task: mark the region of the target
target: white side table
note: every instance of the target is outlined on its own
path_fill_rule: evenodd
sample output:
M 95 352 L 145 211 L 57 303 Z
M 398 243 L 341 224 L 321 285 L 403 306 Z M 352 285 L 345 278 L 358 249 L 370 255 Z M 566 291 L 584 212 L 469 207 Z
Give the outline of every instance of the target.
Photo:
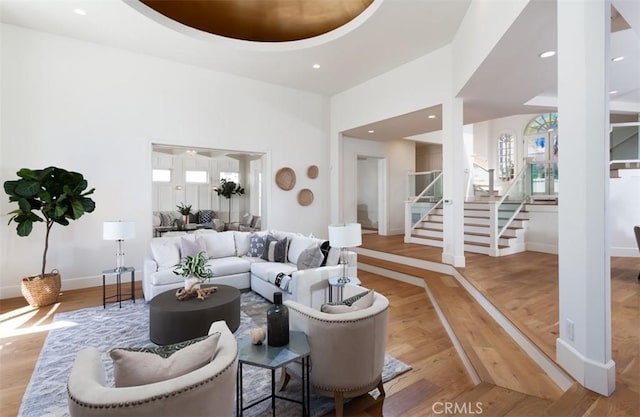
M 343 301 L 343 290 L 346 283 L 341 282 L 339 281 L 340 277 L 333 277 L 328 279 L 329 285 L 329 302 L 333 302 L 333 293 L 334 287 L 337 291 L 338 301 Z M 361 285 L 361 281 L 356 277 L 349 277 L 349 283 L 356 285 Z

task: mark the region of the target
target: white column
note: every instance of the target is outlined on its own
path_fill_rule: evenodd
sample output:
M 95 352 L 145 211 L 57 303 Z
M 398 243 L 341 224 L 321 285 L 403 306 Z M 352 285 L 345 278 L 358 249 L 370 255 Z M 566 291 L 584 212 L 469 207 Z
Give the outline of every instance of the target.
M 610 260 L 607 215 L 609 174 L 608 170 L 609 118 L 608 72 L 609 52 L 610 0 L 595 0 L 589 1 L 557 0 L 558 46 L 558 109 L 559 131 L 559 205 L 558 209 L 559 297 L 560 310 L 559 325 L 560 335 L 556 343 L 557 360 L 577 381 L 587 388 L 603 395 L 609 395 L 615 390 L 615 366 L 611 354 Z
M 457 267 L 465 267 L 464 244 L 464 211 L 465 189 L 465 153 L 463 137 L 463 104 L 462 99 L 452 97 L 449 101 L 443 103 L 442 116 L 443 188 L 444 205 L 443 236 L 443 246 L 442 261 Z

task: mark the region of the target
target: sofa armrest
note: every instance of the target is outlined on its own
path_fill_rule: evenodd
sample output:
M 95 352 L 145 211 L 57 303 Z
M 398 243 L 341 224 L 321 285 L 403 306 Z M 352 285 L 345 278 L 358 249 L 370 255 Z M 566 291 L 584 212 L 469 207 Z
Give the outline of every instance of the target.
M 151 281 L 151 274 L 155 273 L 158 269 L 158 265 L 155 260 L 147 256 L 143 261 L 143 276 L 142 283 L 143 293 L 147 302 L 150 301 L 151 287 L 152 286 Z
M 339 266 L 328 266 L 310 269 L 293 271 L 292 275 L 291 286 L 291 293 L 297 302 L 306 306 L 318 308 L 325 302 L 325 296 L 328 286 L 328 279 L 340 276 L 341 271 L 341 267 Z

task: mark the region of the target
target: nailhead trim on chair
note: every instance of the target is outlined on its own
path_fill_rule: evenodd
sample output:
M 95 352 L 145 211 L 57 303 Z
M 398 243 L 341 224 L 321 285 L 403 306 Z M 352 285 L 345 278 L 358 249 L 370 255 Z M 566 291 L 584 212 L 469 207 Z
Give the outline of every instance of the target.
M 174 397 L 180 394 L 200 387 L 213 381 L 228 370 L 237 359 L 237 353 L 235 359 L 226 367 L 218 373 L 204 380 L 176 391 L 132 402 L 128 402 L 113 404 L 92 404 L 81 402 L 71 395 L 71 394 L 67 383 L 67 392 L 70 399 L 79 406 L 94 409 L 103 409 L 120 408 L 136 406 L 171 397 Z
M 305 313 L 289 305 L 288 308 L 294 310 L 298 313 L 313 320 L 326 323 L 355 323 L 361 321 L 367 320 L 376 316 L 370 316 L 364 317 L 360 319 L 354 320 L 326 320 L 315 317 Z M 376 315 L 388 310 L 390 308 L 388 306 L 384 309 L 379 311 Z

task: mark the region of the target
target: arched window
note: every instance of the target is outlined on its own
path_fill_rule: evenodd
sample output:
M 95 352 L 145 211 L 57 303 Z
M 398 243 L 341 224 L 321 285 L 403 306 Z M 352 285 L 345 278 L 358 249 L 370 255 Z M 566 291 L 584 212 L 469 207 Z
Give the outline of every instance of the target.
M 511 181 L 514 177 L 515 139 L 514 135 L 507 133 L 502 133 L 498 140 L 498 178 L 503 181 Z
M 525 130 L 525 134 L 533 134 L 547 132 L 557 130 L 558 124 L 557 116 L 557 112 L 551 112 L 542 114 L 532 119 L 527 126 Z

